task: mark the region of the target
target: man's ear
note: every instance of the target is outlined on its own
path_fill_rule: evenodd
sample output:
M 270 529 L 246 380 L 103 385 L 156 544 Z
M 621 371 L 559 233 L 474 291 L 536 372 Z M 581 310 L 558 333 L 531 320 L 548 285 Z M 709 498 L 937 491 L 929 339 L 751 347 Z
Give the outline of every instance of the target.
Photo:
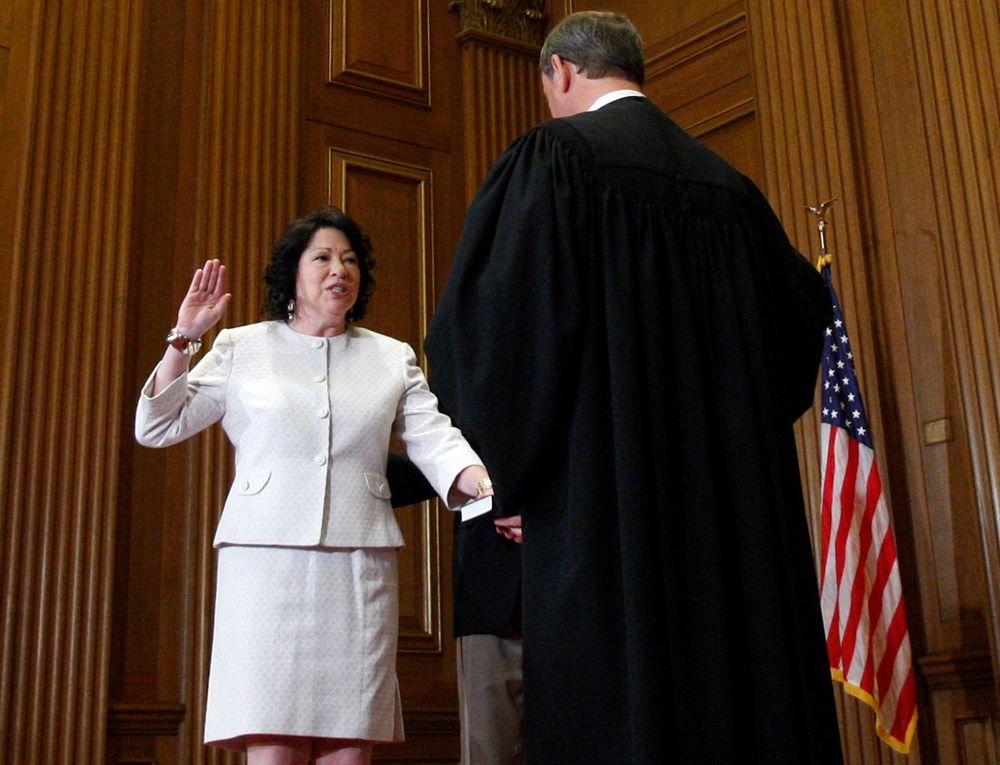
M 566 93 L 569 89 L 574 72 L 571 63 L 563 59 L 558 54 L 553 54 L 550 59 L 552 66 L 552 75 L 551 82 L 555 91 L 559 93 Z

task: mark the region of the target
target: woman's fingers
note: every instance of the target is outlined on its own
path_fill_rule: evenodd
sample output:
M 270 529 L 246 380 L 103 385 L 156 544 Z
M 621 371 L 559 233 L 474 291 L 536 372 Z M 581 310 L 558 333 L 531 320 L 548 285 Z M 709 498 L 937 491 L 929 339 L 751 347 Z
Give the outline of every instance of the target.
M 217 260 L 206 262 L 205 275 L 208 281 L 205 285 L 206 292 L 215 297 L 221 296 L 225 292 L 226 268 Z
M 217 259 L 206 260 L 203 267 L 196 270 L 194 274 L 187 295 L 200 297 L 211 295 L 222 295 L 225 290 L 225 266 Z
M 185 296 L 178 311 L 177 326 L 191 337 L 199 337 L 218 321 L 231 298 L 231 294 L 226 292 L 226 269 L 217 258 L 205 261 L 204 266 L 195 271 L 188 292 Z

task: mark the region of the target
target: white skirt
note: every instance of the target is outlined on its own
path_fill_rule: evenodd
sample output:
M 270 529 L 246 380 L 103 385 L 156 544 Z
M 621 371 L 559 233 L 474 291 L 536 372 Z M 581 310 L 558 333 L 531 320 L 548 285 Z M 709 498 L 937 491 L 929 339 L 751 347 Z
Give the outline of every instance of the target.
M 398 637 L 398 589 L 396 549 L 388 548 L 320 549 L 228 546 L 219 549 L 215 620 L 205 726 L 205 743 L 239 751 L 245 749 L 244 737 L 252 734 L 357 739 L 382 742 L 403 741 L 401 705 L 395 668 Z

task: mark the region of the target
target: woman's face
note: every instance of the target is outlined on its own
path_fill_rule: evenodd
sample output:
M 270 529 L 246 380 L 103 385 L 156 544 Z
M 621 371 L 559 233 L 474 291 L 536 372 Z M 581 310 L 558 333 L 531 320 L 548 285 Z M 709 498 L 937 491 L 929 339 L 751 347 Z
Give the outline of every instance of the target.
M 346 329 L 347 313 L 357 300 L 361 277 L 359 257 L 354 251 L 346 235 L 337 228 L 320 228 L 313 236 L 300 258 L 297 270 L 295 296 L 296 304 L 294 318 L 297 324 L 308 330 Z

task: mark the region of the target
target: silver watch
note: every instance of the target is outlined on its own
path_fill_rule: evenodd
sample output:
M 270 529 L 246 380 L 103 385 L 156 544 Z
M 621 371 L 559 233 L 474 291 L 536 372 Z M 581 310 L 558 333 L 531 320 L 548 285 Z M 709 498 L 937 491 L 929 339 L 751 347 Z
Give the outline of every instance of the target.
M 200 350 L 202 343 L 201 338 L 194 339 L 186 336 L 175 326 L 169 332 L 165 340 L 167 344 L 172 346 L 177 350 L 189 356 L 193 356 Z

